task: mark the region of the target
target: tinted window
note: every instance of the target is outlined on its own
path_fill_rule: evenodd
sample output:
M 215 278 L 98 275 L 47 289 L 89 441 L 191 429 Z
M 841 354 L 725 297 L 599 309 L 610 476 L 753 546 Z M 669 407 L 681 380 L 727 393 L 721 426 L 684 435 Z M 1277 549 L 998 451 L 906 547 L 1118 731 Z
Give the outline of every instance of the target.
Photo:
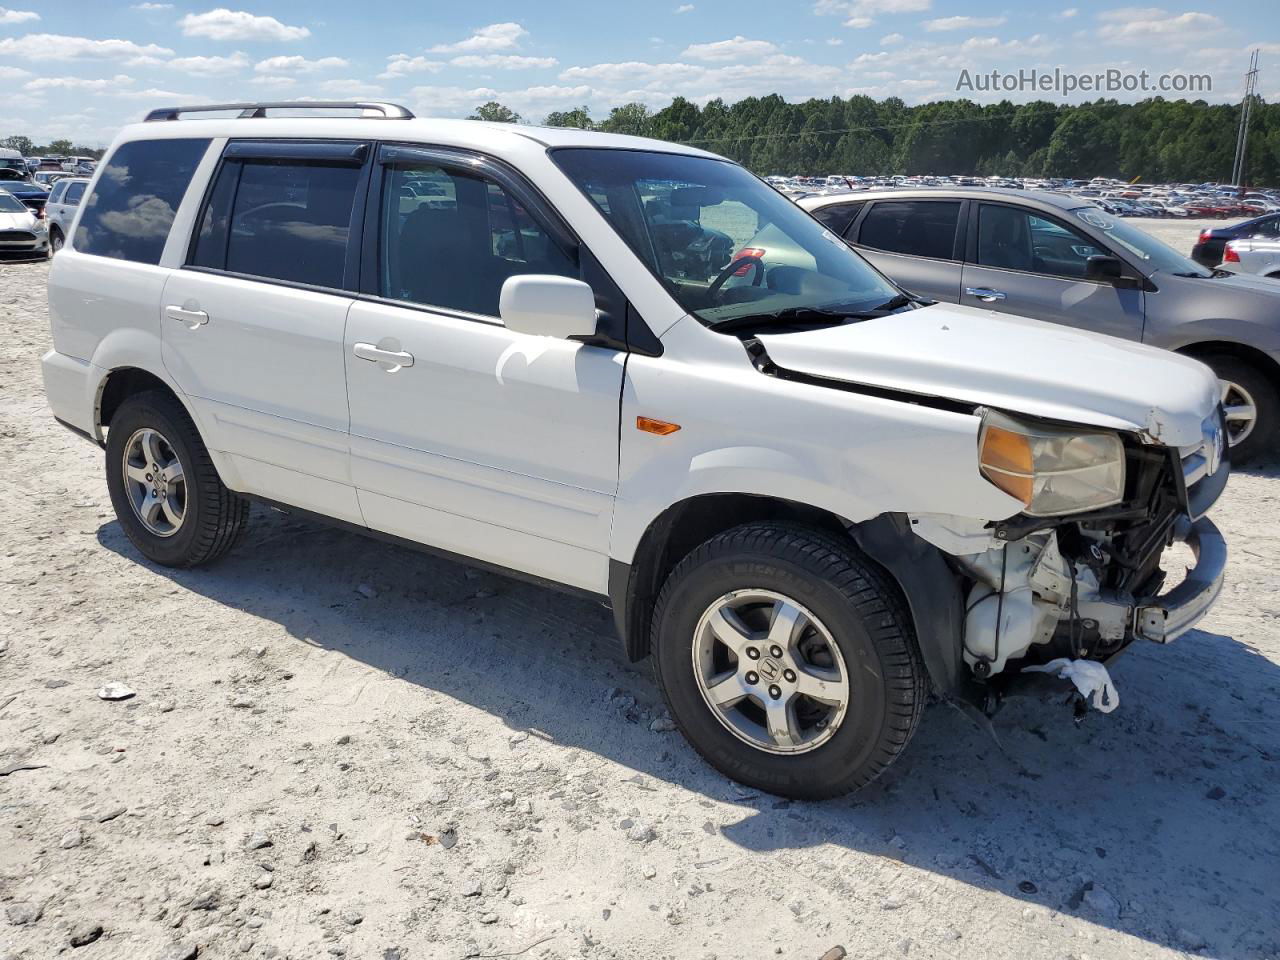
M 62 181 L 54 184 L 51 190 L 48 198 L 48 202 L 53 203 L 60 203 L 62 194 L 66 188 L 66 184 Z
M 202 216 L 191 263 L 234 273 L 335 288 L 343 288 L 347 246 L 357 184 L 362 173 L 358 165 L 287 161 L 226 161 Z
M 65 195 L 62 197 L 61 202 L 72 204 L 78 204 L 82 198 L 86 188 L 87 184 L 83 182 L 71 182 L 66 186 Z
M 178 206 L 209 143 L 208 139 L 170 139 L 125 143 L 114 152 L 102 172 L 94 190 L 88 197 L 75 234 L 74 247 L 81 252 L 151 264 L 158 263 Z
M 1258 223 L 1252 235 L 1266 237 L 1275 237 L 1280 236 L 1280 218 L 1271 218 Z
M 843 237 L 863 206 L 863 201 L 854 203 L 836 204 L 822 207 L 812 211 L 813 216 L 833 232 Z
M 6 191 L 0 188 L 0 212 L 9 213 L 23 213 L 28 211 L 26 206 Z
M 978 263 L 988 266 L 1020 270 L 1076 279 L 1084 278 L 1088 257 L 1108 252 L 1074 229 L 1019 209 L 983 204 L 980 209 L 978 231 Z
M 500 290 L 507 277 L 524 274 L 553 274 L 577 278 L 577 266 L 535 221 L 527 209 L 496 182 L 476 174 L 426 163 L 386 167 L 381 196 L 379 294 L 385 297 L 497 317 Z
M 874 203 L 861 224 L 858 243 L 879 250 L 942 259 L 953 259 L 955 238 L 961 203 L 948 201 L 883 201 Z

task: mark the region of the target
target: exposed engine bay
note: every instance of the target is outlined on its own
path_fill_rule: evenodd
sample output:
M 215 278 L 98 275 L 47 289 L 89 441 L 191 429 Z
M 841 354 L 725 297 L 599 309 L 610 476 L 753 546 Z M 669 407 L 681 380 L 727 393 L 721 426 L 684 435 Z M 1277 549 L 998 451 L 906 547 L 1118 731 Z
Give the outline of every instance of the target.
M 1107 661 L 1137 638 L 1167 642 L 1194 625 L 1220 589 L 1221 577 L 1205 580 L 1189 569 L 1186 579 L 1172 591 L 1162 595 L 1167 576 L 1160 560 L 1174 543 L 1185 542 L 1198 557 L 1206 550 L 1226 551 L 1215 528 L 1201 517 L 1224 488 L 1228 467 L 1208 463 L 1202 450 L 1184 451 L 1136 445 L 1127 449 L 1126 500 L 1114 508 L 1066 517 L 1038 518 L 1021 515 L 994 524 L 962 518 L 917 514 L 910 517 L 913 532 L 941 549 L 965 582 L 961 653 L 975 680 L 999 682 L 1032 666 L 1063 660 Z

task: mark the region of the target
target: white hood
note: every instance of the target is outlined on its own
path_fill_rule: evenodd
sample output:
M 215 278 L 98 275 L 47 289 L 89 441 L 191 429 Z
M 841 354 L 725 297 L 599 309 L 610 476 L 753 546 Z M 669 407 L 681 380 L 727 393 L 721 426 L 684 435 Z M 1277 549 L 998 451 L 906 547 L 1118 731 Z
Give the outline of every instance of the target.
M 1061 421 L 1137 431 L 1153 441 L 1175 446 L 1188 446 L 1202 441 L 1204 420 L 1212 414 L 1218 402 L 1218 383 L 1209 368 L 1194 360 L 1167 351 L 1064 326 L 957 305 L 938 305 L 862 322 L 798 333 L 757 336 L 774 362 L 782 368 L 827 378 L 957 400 Z
M 33 230 L 35 219 L 31 212 L 12 212 L 0 211 L 0 230 Z

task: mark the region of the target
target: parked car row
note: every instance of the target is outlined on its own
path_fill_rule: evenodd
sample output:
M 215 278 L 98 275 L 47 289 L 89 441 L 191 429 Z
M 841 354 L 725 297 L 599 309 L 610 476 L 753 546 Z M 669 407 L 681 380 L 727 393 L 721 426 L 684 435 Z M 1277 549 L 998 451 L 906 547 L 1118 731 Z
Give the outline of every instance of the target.
M 1280 190 L 1248 191 L 1242 188 L 1215 184 L 1177 185 L 1131 184 L 1100 178 L 1088 181 L 1083 180 L 955 176 L 903 176 L 881 177 L 830 176 L 824 178 L 770 176 L 766 178 L 774 187 L 795 198 L 882 189 L 910 189 L 924 187 L 965 188 L 980 187 L 1055 191 L 1086 200 L 1114 215 L 1126 217 L 1196 218 L 1244 216 L 1280 212 Z
M 6 228 L 12 235 L 0 238 L 0 254 L 7 253 L 25 256 L 50 254 L 60 249 L 69 233 L 76 209 L 91 178 L 63 171 L 32 171 L 17 151 L 0 151 L 0 195 L 12 221 L 18 212 L 10 201 L 17 202 L 29 215 L 34 225 L 18 227 L 12 224 Z
M 419 119 L 397 104 L 360 104 L 361 117 L 325 115 L 332 105 L 303 103 L 276 117 L 270 104 L 237 105 L 238 118 L 207 116 L 222 107 L 158 110 L 118 135 L 48 276 L 53 348 L 42 361 L 53 416 L 105 448 L 106 482 L 119 524 L 139 554 L 165 566 L 196 567 L 227 553 L 242 536 L 253 499 L 606 600 L 630 659 L 650 657 L 673 721 L 711 765 L 748 786 L 794 797 L 823 798 L 866 785 L 907 747 L 930 693 L 993 710 L 1036 668 L 1087 660 L 1091 674 L 1138 640 L 1164 643 L 1186 634 L 1215 602 L 1225 578 L 1226 542 L 1208 516 L 1230 473 L 1218 377 L 1197 358 L 1097 334 L 1046 296 L 1042 283 L 1067 283 L 1131 342 L 1144 326 L 1177 328 L 1181 312 L 1141 297 L 1220 300 L 1247 280 L 1218 279 L 1092 206 L 1003 191 L 829 197 L 820 222 L 736 164 L 683 145 L 571 129 Z M 1197 557 L 1179 585 L 1166 589 L 1161 557 L 1177 542 Z M 918 296 L 927 276 L 940 293 Z

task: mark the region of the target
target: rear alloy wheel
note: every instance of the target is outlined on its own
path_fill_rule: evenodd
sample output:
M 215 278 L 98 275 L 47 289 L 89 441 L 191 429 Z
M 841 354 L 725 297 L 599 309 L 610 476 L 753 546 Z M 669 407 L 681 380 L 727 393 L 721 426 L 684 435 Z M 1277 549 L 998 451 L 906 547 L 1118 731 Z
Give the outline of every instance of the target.
M 106 456 L 107 484 L 117 519 L 131 542 L 149 559 L 164 566 L 191 567 L 215 560 L 236 544 L 246 526 L 250 503 L 222 485 L 208 451 L 188 413 L 172 395 L 159 391 L 149 391 L 129 397 L 114 413 L 108 428 Z
M 725 775 L 751 787 L 798 799 L 824 799 L 867 785 L 902 752 L 917 726 L 926 698 L 926 679 L 911 621 L 896 585 L 846 539 L 799 524 L 758 522 L 735 527 L 702 544 L 680 562 L 665 581 L 654 612 L 652 643 L 655 675 L 676 724 L 703 758 Z
M 1242 464 L 1264 455 L 1274 453 L 1277 439 L 1280 435 L 1280 392 L 1271 380 L 1254 366 L 1234 356 L 1219 354 L 1202 358 L 1219 377 L 1222 403 L 1233 464 Z

